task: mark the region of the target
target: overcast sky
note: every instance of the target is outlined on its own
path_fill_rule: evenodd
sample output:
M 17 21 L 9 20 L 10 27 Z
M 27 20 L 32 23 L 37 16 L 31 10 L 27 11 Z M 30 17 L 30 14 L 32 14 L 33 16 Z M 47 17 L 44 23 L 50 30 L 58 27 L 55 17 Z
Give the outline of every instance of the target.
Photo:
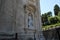
M 40 2 L 41 14 L 43 14 L 49 11 L 51 11 L 53 14 L 54 17 L 54 12 L 53 8 L 54 10 L 54 5 L 57 4 L 60 6 L 60 0 L 40 0 Z

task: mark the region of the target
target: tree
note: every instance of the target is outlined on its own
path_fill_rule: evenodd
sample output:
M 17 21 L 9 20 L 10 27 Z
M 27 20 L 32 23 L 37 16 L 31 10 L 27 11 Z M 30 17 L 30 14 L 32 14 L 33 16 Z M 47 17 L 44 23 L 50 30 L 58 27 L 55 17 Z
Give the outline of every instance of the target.
M 50 17 L 52 16 L 52 12 L 50 10 L 48 13 L 47 11 L 47 16 Z
M 42 14 L 42 21 L 43 25 L 47 25 L 48 23 L 48 17 L 47 13 L 43 13 L 45 14 Z
M 60 12 L 59 10 L 58 15 L 60 18 Z
M 58 14 L 59 22 L 60 20 L 60 12 L 59 10 Z
M 57 15 L 58 15 L 58 13 L 60 10 L 59 6 L 56 4 L 54 7 L 54 14 Z
M 59 17 L 57 16 L 53 17 L 49 17 L 48 19 L 50 24 L 54 24 L 60 22 Z

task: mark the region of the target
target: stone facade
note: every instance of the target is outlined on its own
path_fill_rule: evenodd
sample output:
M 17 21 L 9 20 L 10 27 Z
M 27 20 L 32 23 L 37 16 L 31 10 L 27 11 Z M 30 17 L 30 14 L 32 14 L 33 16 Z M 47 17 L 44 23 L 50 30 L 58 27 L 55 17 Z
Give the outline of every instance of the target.
M 0 0 L 0 33 L 7 33 L 8 34 L 9 33 L 9 34 L 14 34 L 17 33 L 18 34 L 18 39 L 20 39 L 20 40 L 29 40 L 29 38 L 36 39 L 36 40 L 39 40 L 39 38 L 40 36 L 39 35 L 41 34 L 39 32 L 41 31 L 41 17 L 40 17 L 40 4 L 39 4 L 39 0 Z M 31 21 L 31 24 L 30 24 L 30 21 Z M 30 19 L 28 20 L 28 19 Z M 29 20 L 31 20 L 29 21 Z M 32 15 L 32 16 L 31 16 Z

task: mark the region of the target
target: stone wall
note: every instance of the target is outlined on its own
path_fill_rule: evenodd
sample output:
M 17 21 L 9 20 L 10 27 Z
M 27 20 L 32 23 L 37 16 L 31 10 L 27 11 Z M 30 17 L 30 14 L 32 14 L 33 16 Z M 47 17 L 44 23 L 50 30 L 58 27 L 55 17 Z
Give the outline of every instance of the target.
M 26 40 L 23 38 L 27 38 L 25 39 L 27 40 L 29 37 L 34 39 L 34 35 L 36 38 L 36 40 L 39 40 L 39 31 L 42 31 L 40 30 L 41 28 L 41 18 L 39 14 L 40 14 L 40 8 L 39 10 L 40 5 L 39 4 L 39 0 L 38 1 L 36 0 L 30 0 L 32 1 L 28 0 L 0 0 L 0 33 L 5 33 L 8 35 L 14 35 L 10 37 L 13 37 L 16 32 L 18 36 L 18 38 L 21 38 L 21 40 Z M 29 13 L 33 15 L 33 27 L 31 26 L 32 27 L 28 27 L 28 15 Z M 24 11 L 24 5 L 26 5 L 26 9 Z M 0 36 L 3 38 L 5 36 Z M 8 37 L 9 36 L 5 37 L 8 38 Z M 25 14 L 25 12 L 26 12 L 26 13 Z M 34 32 L 35 32 L 35 33 L 34 34 Z M 2 34 L 2 35 L 3 35 L 4 34 Z
M 54 28 L 56 29 L 52 29 L 44 31 L 43 30 L 43 34 L 45 38 L 45 40 L 60 40 L 60 28 Z

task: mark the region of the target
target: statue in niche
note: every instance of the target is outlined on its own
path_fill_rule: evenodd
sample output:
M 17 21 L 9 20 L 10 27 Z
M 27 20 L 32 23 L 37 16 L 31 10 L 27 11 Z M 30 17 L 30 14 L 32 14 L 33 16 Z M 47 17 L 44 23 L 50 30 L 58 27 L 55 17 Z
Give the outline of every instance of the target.
M 33 27 L 33 16 L 30 12 L 28 15 L 28 27 Z

